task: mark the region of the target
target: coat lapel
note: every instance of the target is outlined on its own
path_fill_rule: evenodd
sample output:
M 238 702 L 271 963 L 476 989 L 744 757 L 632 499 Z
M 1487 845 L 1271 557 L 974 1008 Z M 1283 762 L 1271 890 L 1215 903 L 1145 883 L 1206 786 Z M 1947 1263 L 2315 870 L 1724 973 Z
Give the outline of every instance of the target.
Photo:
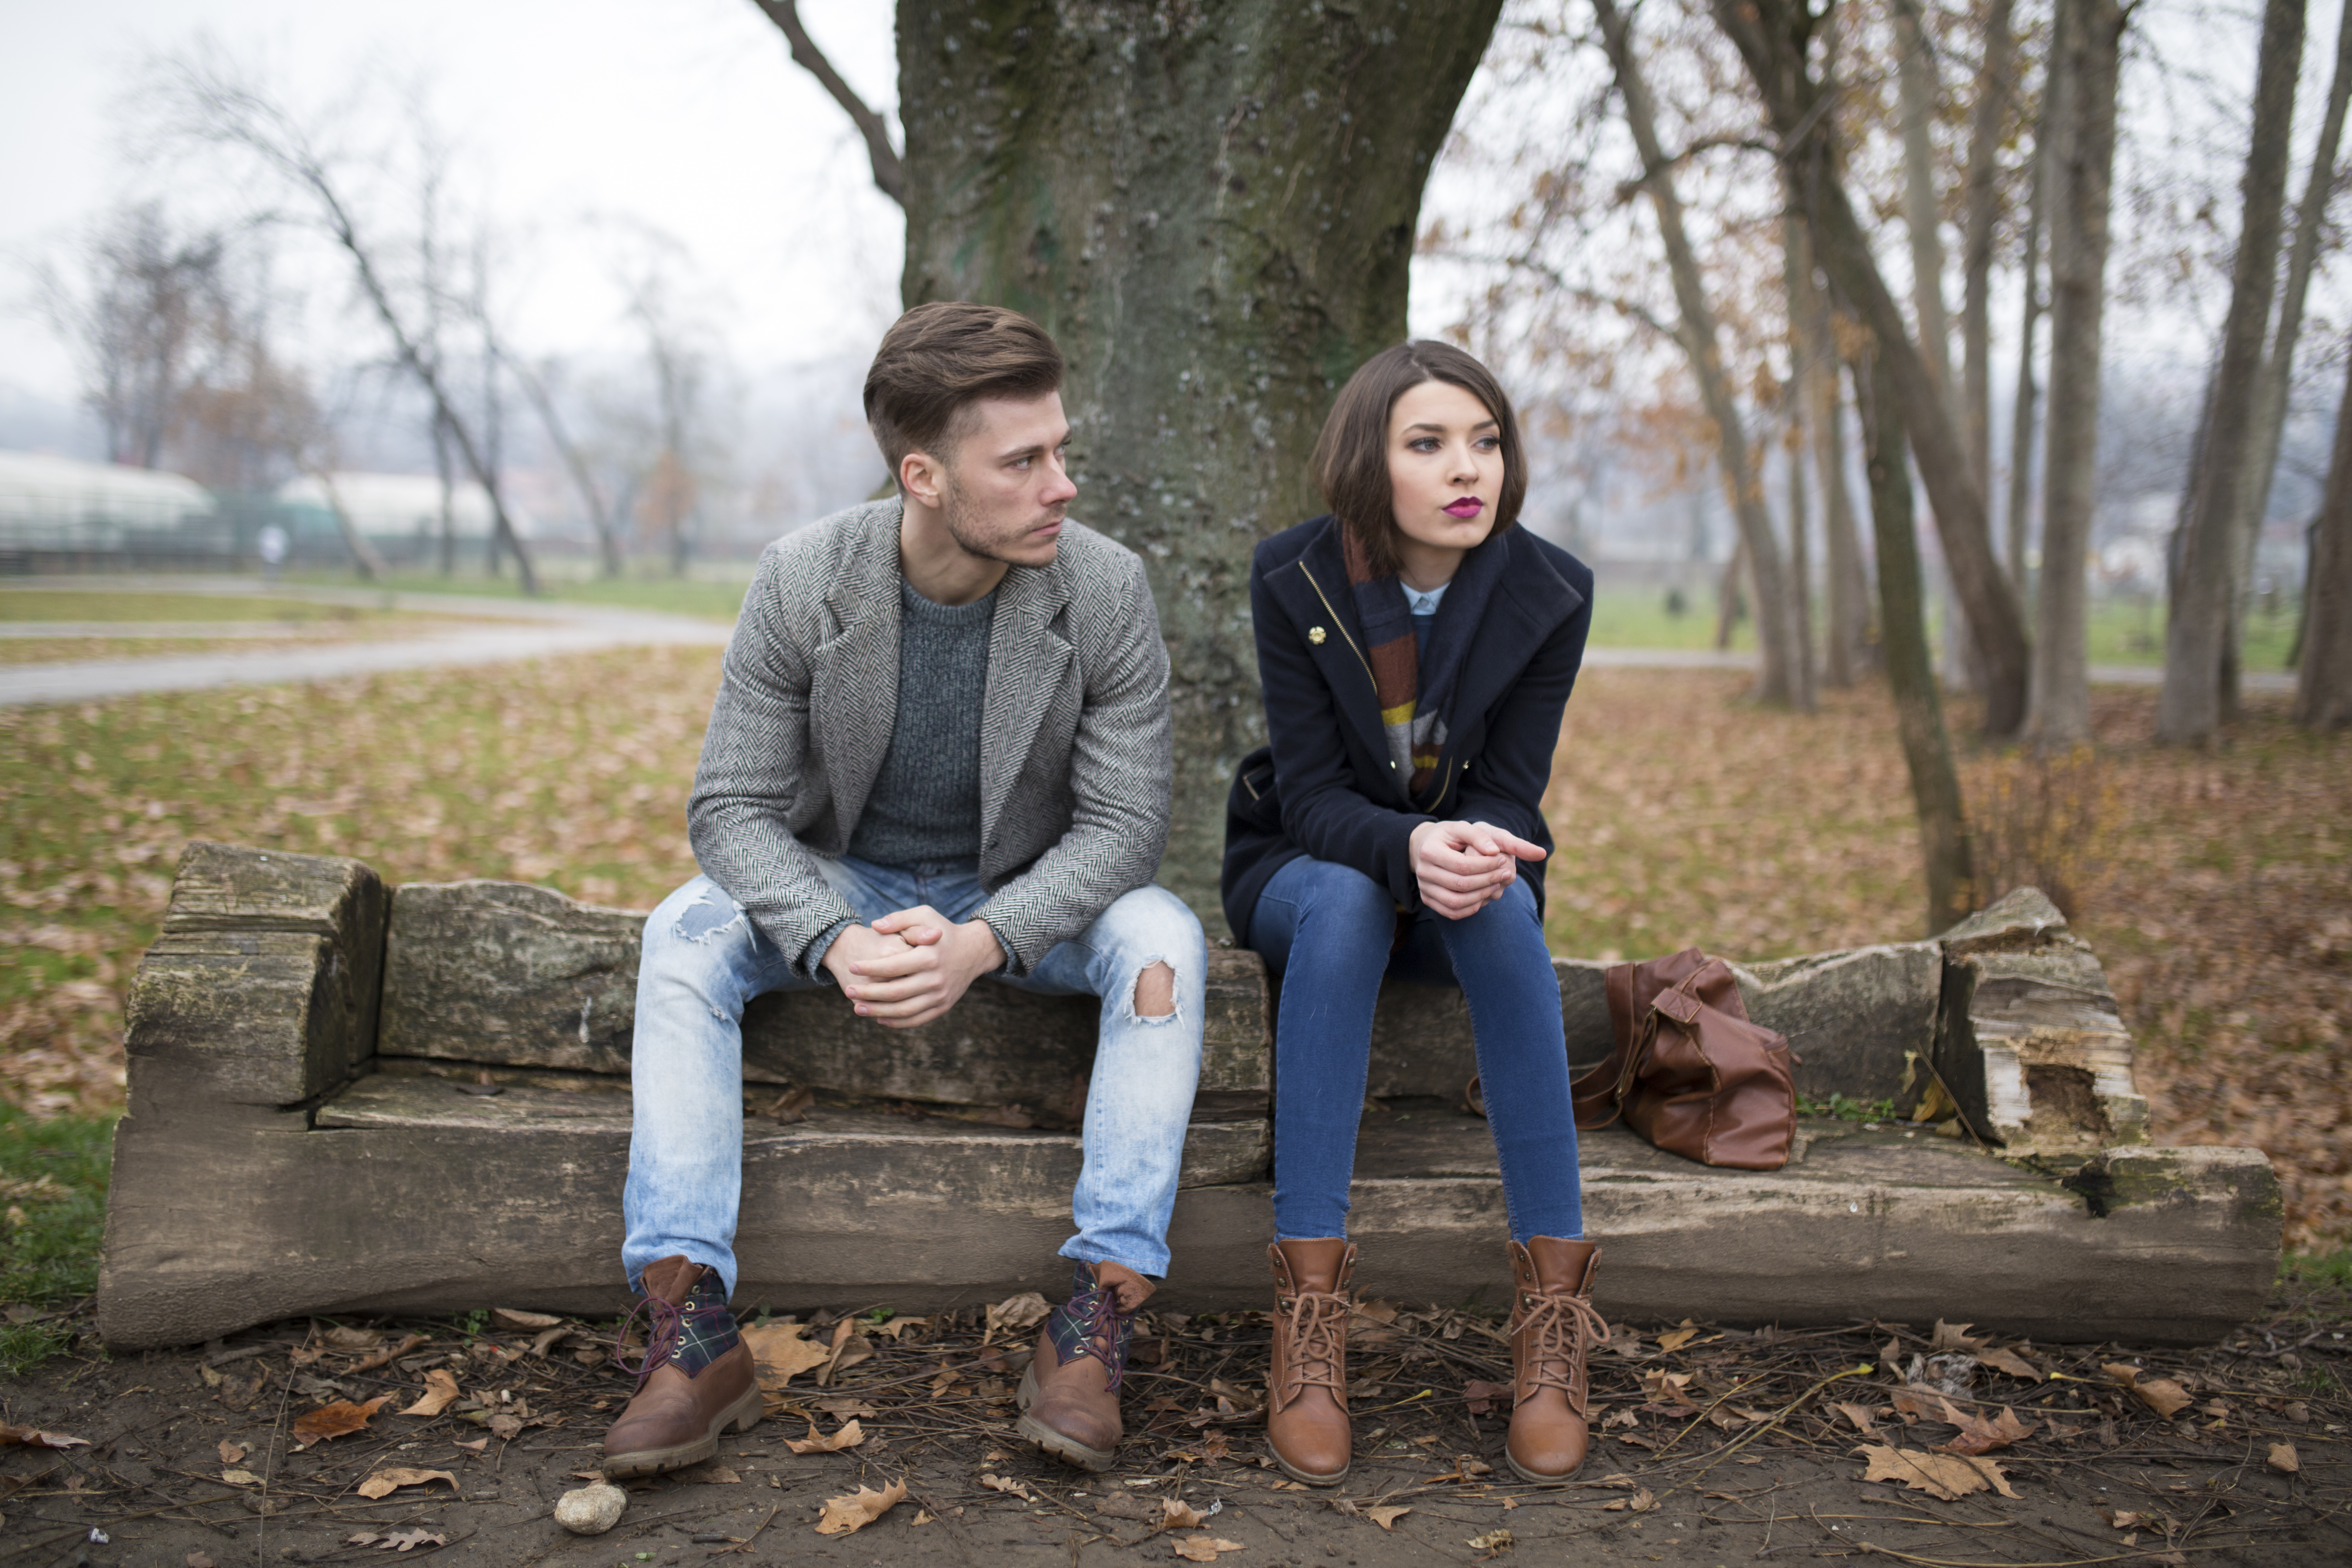
M 1052 624 L 1067 601 L 1065 586 L 1054 568 L 1012 567 L 1000 586 L 991 628 L 981 751 L 982 840 L 984 847 L 996 840 L 996 826 L 1010 804 L 1041 724 L 1059 690 L 1075 652 L 1070 643 Z
M 825 595 L 840 632 L 814 651 L 810 717 L 819 765 L 829 784 L 844 845 L 852 834 L 886 755 L 895 721 L 901 621 L 898 557 L 900 502 L 876 507 Z

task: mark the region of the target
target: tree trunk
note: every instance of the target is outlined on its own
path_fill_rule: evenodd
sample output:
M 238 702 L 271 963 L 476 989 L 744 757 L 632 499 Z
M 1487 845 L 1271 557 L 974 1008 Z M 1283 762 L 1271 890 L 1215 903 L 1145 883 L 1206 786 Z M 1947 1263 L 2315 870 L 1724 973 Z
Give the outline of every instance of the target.
M 2291 121 L 2305 33 L 2303 0 L 2265 0 L 2249 153 L 2243 180 L 2242 231 L 2233 263 L 2231 295 L 2207 405 L 2205 426 L 2175 553 L 2174 591 L 2168 616 L 2165 672 L 2158 724 L 2158 739 L 2170 743 L 2204 743 L 2214 738 L 2221 719 L 2221 660 L 2235 590 L 2232 527 L 2273 294 L 2289 158 Z
M 1913 297 L 1919 347 L 1931 375 L 1948 399 L 1951 390 L 1948 317 L 1941 291 L 1946 258 L 1941 235 L 1941 210 L 1935 180 L 1935 155 L 1930 132 L 1941 93 L 1941 83 L 1918 0 L 1896 0 L 1892 8 L 1898 47 L 1898 101 L 1905 177 L 1904 209 L 1913 269 Z
M 2052 187 L 2051 283 L 2052 341 L 2042 564 L 2029 733 L 2035 747 L 2045 752 L 2069 749 L 2091 740 L 2087 668 L 2087 551 L 2096 489 L 2103 321 L 2121 36 L 2126 14 L 2119 0 L 2057 0 L 2046 114 Z
M 1990 448 L 1990 285 L 2000 207 L 1999 155 L 2006 114 L 2015 97 L 2013 36 L 2011 22 L 2014 0 L 1989 0 L 1984 18 L 1979 67 L 1976 79 L 1965 184 L 1962 333 L 1965 359 L 1960 419 L 1979 490 L 1990 500 L 1992 494 Z M 2021 587 L 2021 581 L 2012 570 L 2012 585 Z
M 1869 588 L 1847 477 L 1839 366 L 1828 300 L 1816 280 L 1809 226 L 1792 205 L 1783 216 L 1784 266 L 1798 377 L 1811 434 L 1816 487 L 1822 494 L 1826 550 L 1826 609 L 1822 682 L 1835 689 L 1852 686 L 1870 662 L 1871 627 Z
M 2276 329 L 2257 384 L 2250 428 L 2252 447 L 2232 511 L 2236 585 L 2224 653 L 2222 695 L 2225 711 L 2235 711 L 2242 669 L 2242 640 L 2256 550 L 2266 514 L 2281 444 L 2295 353 L 2309 285 L 2324 236 L 2328 199 L 2334 190 L 2336 163 L 2348 102 L 2352 102 L 2352 0 L 2348 0 L 2339 21 L 2336 57 L 2321 128 L 2297 212 Z
M 2352 370 L 2347 371 L 2347 388 L 2339 407 L 2334 447 L 2322 506 L 2312 531 L 2305 612 L 2299 637 L 2296 686 L 2291 714 L 2295 722 L 2316 730 L 2352 728 Z
M 1927 935 L 1943 931 L 1969 914 L 1973 900 L 1971 848 L 1927 641 L 1911 475 L 1907 465 L 1901 399 L 1895 395 L 1890 356 L 1882 346 L 1853 364 L 1857 403 L 1862 412 L 1878 568 L 1883 651 L 1918 817 L 1927 895 Z
M 610 580 L 621 577 L 624 570 L 617 528 L 601 486 L 596 481 L 582 447 L 571 437 L 543 376 L 519 356 L 504 355 L 533 407 L 583 500 L 597 540 L 600 575 Z
M 1813 645 L 1810 572 L 1810 513 L 1804 472 L 1808 445 L 1801 399 L 1793 386 L 1790 390 L 1790 415 L 1784 445 L 1790 543 L 1790 547 L 1788 577 L 1790 596 L 1790 614 L 1795 634 L 1795 658 L 1810 689 L 1816 666 Z
M 438 537 L 436 541 L 438 574 L 446 577 L 454 575 L 456 565 L 456 533 L 454 513 L 454 480 L 447 432 L 444 422 L 436 416 L 431 423 L 432 438 L 438 487 Z
M 358 575 L 366 581 L 381 581 L 388 574 L 385 563 L 348 511 L 331 468 L 322 468 L 312 470 L 311 476 L 319 484 L 341 536 L 352 556 Z
M 1970 476 L 1965 448 L 1942 393 L 1908 330 L 1837 173 L 1826 89 L 1811 75 L 1807 52 L 1820 19 L 1795 0 L 1713 0 L 1717 23 L 1739 49 L 1778 136 L 1814 237 L 1817 260 L 1883 347 L 1885 364 L 1961 604 L 1986 671 L 1986 730 L 1991 736 L 2013 735 L 2023 722 L 2031 653 L 2020 604 L 1991 550 L 1983 497 Z
M 982 300 L 1025 311 L 1053 333 L 1067 357 L 1078 517 L 1139 551 L 1149 563 L 1171 662 L 1177 763 L 1171 837 L 1160 877 L 1216 929 L 1224 798 L 1238 758 L 1264 736 L 1246 593 L 1250 555 L 1260 538 L 1320 511 L 1306 460 L 1337 387 L 1366 357 L 1405 338 L 1408 277 L 1424 180 L 1498 16 L 1501 0 L 1362 0 L 1346 8 L 1248 0 L 1211 6 L 1059 6 L 1041 0 L 902 5 L 898 19 L 907 237 L 903 300 Z
M 1748 608 L 1749 596 L 1746 587 L 1748 560 L 1746 540 L 1742 538 L 1736 542 L 1732 555 L 1727 560 L 1718 584 L 1717 624 L 1713 635 L 1713 647 L 1718 651 L 1729 650 L 1738 622 Z
M 2046 148 L 2048 75 L 2045 71 L 2044 104 L 2038 117 L 2027 221 L 2023 237 L 2022 281 L 2018 372 L 2013 402 L 2005 524 L 2008 570 L 2013 590 L 2022 598 L 2030 592 L 2030 574 L 2027 563 L 2028 527 L 2035 443 L 2037 389 L 2033 370 L 2035 331 L 2045 304 L 2040 280 L 2040 254 L 2047 193 L 2049 160 Z
M 1799 661 L 1791 602 L 1759 471 L 1722 360 L 1718 328 L 1671 177 L 1671 164 L 1659 143 L 1654 103 L 1631 43 L 1629 21 L 1612 0 L 1593 1 L 1612 66 L 1667 257 L 1680 319 L 1677 335 L 1693 369 L 1706 413 L 1717 428 L 1721 468 L 1755 588 L 1753 606 L 1761 657 L 1758 700 L 1810 710 L 1814 704 L 1809 672 Z

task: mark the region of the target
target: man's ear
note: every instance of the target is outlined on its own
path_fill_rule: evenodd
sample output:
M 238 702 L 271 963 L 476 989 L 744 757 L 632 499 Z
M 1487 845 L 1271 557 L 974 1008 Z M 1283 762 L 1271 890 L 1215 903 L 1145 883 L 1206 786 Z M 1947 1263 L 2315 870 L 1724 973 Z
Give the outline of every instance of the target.
M 928 453 L 914 449 L 905 454 L 900 460 L 898 471 L 900 489 L 909 498 L 928 507 L 937 507 L 940 502 L 945 479 L 944 466 Z

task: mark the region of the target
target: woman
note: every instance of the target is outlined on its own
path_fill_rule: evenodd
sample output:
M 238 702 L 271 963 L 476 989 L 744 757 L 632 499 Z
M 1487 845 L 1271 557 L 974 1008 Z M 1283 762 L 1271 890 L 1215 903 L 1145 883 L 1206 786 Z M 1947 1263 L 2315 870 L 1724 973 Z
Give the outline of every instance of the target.
M 1377 354 L 1343 388 L 1317 445 L 1314 473 L 1329 511 L 1258 546 L 1250 585 L 1270 743 L 1244 760 L 1231 797 L 1223 884 L 1227 919 L 1278 979 L 1274 1269 L 1277 1290 L 1267 1436 L 1278 1464 L 1297 1481 L 1328 1485 L 1342 1479 L 1351 1460 L 1345 1353 L 1354 1249 L 1343 1231 L 1378 990 L 1384 974 L 1459 984 L 1465 994 L 1509 1216 L 1515 1401 L 1507 1451 L 1523 1479 L 1555 1482 L 1576 1471 L 1587 1449 L 1585 1352 L 1606 1331 L 1588 1300 L 1598 1249 L 1582 1239 L 1577 1149 L 1558 986 L 1541 928 L 1542 873 L 1551 842 L 1540 805 L 1589 628 L 1592 574 L 1572 556 L 1514 526 L 1527 483 L 1519 437 L 1506 394 L 1475 358 L 1444 344 L 1415 341 Z

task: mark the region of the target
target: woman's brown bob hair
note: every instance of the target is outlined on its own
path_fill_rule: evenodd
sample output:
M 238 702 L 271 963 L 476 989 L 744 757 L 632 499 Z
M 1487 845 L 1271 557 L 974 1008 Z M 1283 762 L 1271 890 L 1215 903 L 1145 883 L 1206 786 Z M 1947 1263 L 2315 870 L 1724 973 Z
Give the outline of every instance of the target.
M 1444 382 L 1467 391 L 1486 406 L 1498 428 L 1505 469 L 1490 535 L 1498 534 L 1515 524 L 1526 492 L 1527 474 L 1519 432 L 1509 399 L 1491 373 L 1474 356 L 1447 343 L 1424 340 L 1398 344 L 1373 356 L 1344 384 L 1320 432 L 1312 458 L 1313 477 L 1328 508 L 1364 548 L 1376 574 L 1397 570 L 1394 509 L 1387 448 L 1388 425 L 1396 399 L 1412 387 L 1430 381 Z

